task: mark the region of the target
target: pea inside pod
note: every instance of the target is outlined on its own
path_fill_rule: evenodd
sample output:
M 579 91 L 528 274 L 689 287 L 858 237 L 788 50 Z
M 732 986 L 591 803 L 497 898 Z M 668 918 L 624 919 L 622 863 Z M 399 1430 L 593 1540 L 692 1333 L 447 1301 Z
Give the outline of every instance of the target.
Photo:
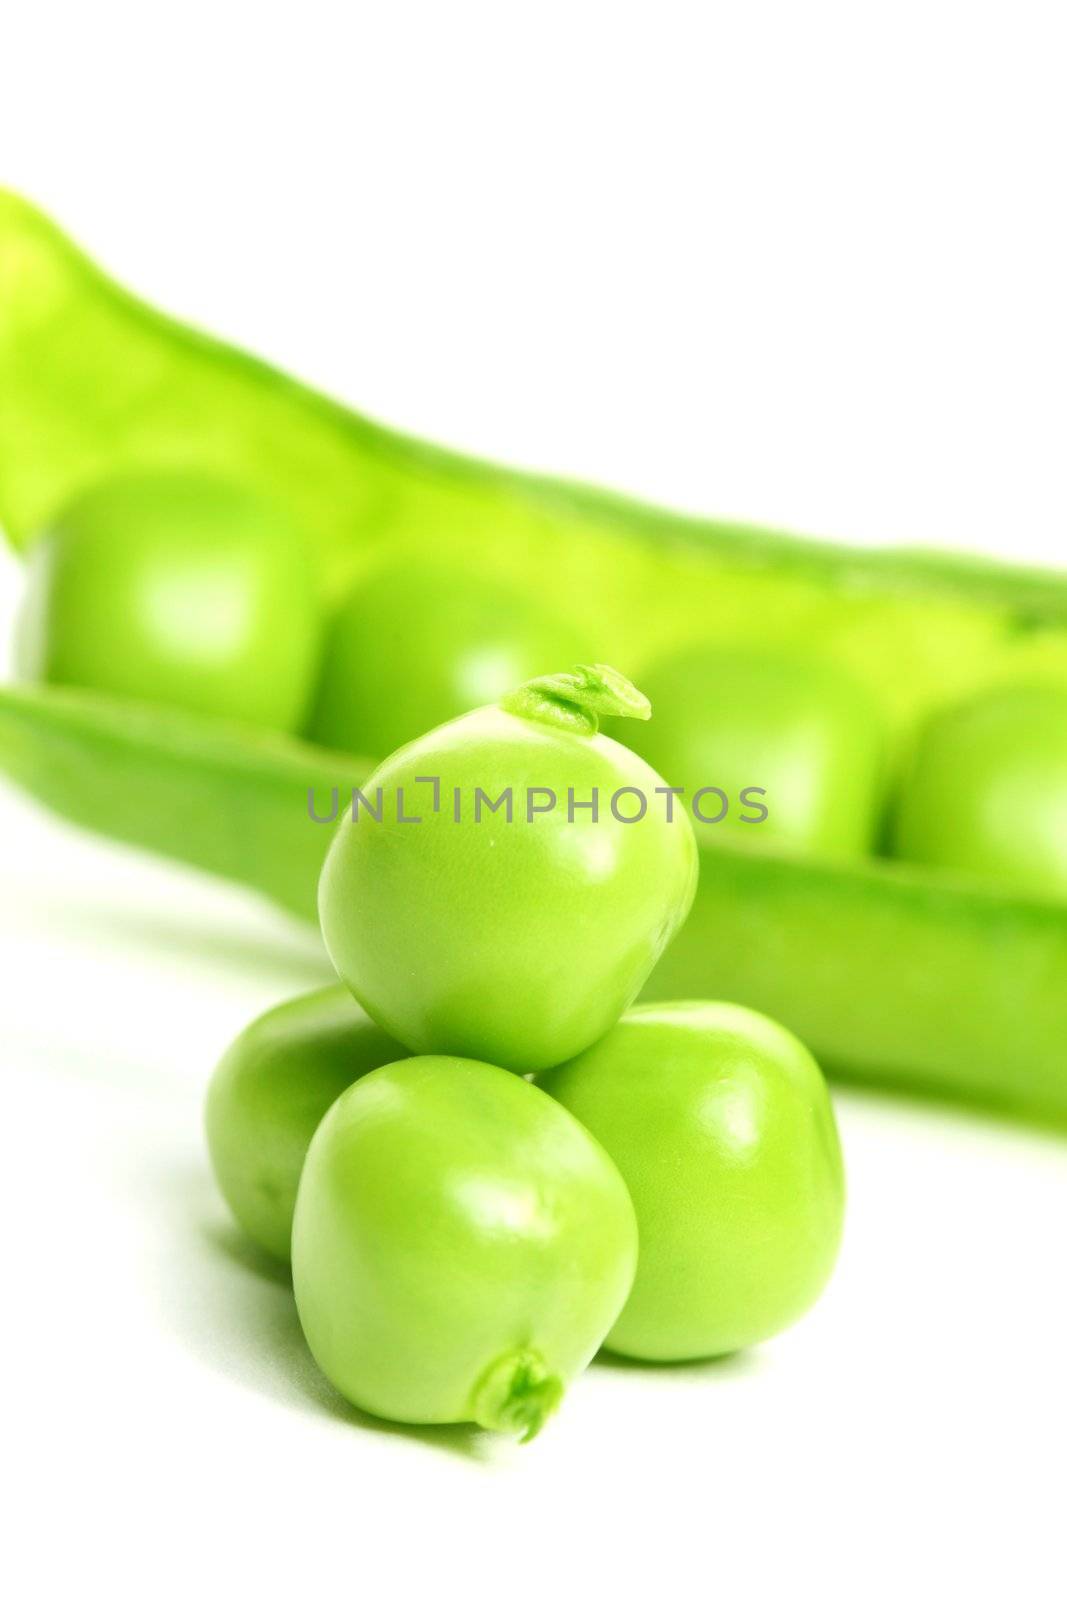
M 998 687 L 938 713 L 922 730 L 898 794 L 893 831 L 894 853 L 904 858 L 1042 895 L 1067 894 L 1067 691 L 1051 685 L 1019 684 Z
M 722 842 L 847 858 L 871 852 L 881 814 L 886 757 L 884 719 L 874 699 L 842 669 L 782 651 L 731 651 L 697 648 L 652 665 L 642 679 L 657 712 L 650 722 L 627 729 L 627 741 L 672 782 L 696 797 L 697 842 L 705 846 Z
M 424 557 L 388 560 L 356 584 L 331 621 L 310 731 L 318 742 L 355 753 L 381 756 L 461 714 L 497 700 L 516 683 L 551 670 L 557 661 L 578 658 L 583 650 L 573 631 L 541 601 L 535 601 L 522 591 Z
M 16 667 L 28 681 L 92 689 L 287 731 L 298 727 L 305 715 L 321 648 L 321 621 L 316 588 L 303 538 L 282 512 L 236 483 L 198 473 L 160 470 L 107 479 L 86 489 L 53 516 L 30 547 L 25 597 L 17 631 Z

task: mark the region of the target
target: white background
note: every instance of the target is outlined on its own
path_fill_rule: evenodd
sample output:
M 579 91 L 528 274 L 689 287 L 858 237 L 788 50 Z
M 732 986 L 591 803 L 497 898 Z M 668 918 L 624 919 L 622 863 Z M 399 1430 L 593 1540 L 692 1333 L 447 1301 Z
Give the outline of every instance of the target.
M 598 479 L 678 505 L 865 542 L 943 543 L 1062 563 L 1067 525 L 1063 42 L 1054 5 L 470 5 L 63 5 L 36 2 L 3 22 L 0 175 L 42 203 L 128 284 L 396 424 L 500 458 Z M 251 1013 L 323 974 L 318 944 L 232 892 L 68 832 L 0 789 L 0 1039 L 5 1282 L 3 1443 L 14 1468 L 11 1528 L 0 1553 L 17 1597 L 80 1592 L 92 1578 L 109 1594 L 525 1594 L 1061 1596 L 1067 1584 L 1062 1542 L 1067 1144 L 1032 1132 L 874 1097 L 838 1096 L 852 1192 L 846 1249 L 830 1293 L 802 1326 L 755 1354 L 711 1368 L 642 1373 L 597 1364 L 538 1443 L 526 1449 L 372 1426 L 333 1402 L 302 1348 L 288 1292 L 245 1252 L 211 1188 L 198 1127 L 203 1086 L 216 1054 Z M 3 638 L 20 579 L 12 559 L 0 563 Z

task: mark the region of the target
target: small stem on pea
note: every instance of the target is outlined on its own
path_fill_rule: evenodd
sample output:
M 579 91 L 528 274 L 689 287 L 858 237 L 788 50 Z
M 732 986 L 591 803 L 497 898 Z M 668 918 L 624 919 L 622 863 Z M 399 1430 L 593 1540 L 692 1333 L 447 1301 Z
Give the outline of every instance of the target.
M 535 678 L 505 695 L 500 703 L 503 709 L 515 715 L 561 727 L 588 736 L 598 732 L 600 716 L 615 716 L 647 720 L 651 714 L 650 702 L 630 681 L 612 667 L 602 664 L 578 665 L 571 671 Z
M 472 1395 L 472 1419 L 486 1429 L 517 1436 L 523 1444 L 533 1439 L 559 1404 L 565 1391 L 562 1381 L 549 1371 L 538 1352 L 528 1349 L 519 1349 L 508 1353 L 491 1364 L 477 1384 Z

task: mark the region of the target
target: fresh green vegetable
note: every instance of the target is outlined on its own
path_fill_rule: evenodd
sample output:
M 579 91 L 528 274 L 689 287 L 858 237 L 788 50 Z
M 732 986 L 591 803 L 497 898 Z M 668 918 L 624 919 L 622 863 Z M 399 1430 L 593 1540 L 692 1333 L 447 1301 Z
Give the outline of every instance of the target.
M 890 776 L 929 716 L 995 683 L 1045 682 L 1067 691 L 1067 577 L 963 558 L 902 551 L 858 551 L 674 515 L 587 489 L 502 470 L 408 440 L 364 420 L 245 355 L 170 321 L 113 285 L 30 205 L 0 196 L 0 521 L 17 549 L 92 481 L 178 464 L 245 484 L 307 534 L 320 590 L 335 606 L 376 563 L 431 564 L 540 597 L 588 642 L 584 653 L 620 662 L 641 681 L 648 666 L 693 645 L 727 652 L 781 651 L 847 674 L 871 694 L 886 734 Z M 840 865 L 724 846 L 705 854 L 693 913 L 653 975 L 650 995 L 727 997 L 783 1017 L 831 1070 L 860 1079 L 952 1093 L 1030 1114 L 1067 1116 L 1067 905 L 995 883 L 955 880 L 949 871 L 872 859 Z M 83 824 L 225 874 L 307 912 L 327 830 L 307 822 L 307 773 L 346 792 L 356 764 L 294 742 L 290 748 L 172 713 L 48 690 L 0 692 L 0 765 L 46 803 Z
M 386 1419 L 422 1423 L 469 1421 L 530 1439 L 557 1405 L 567 1384 L 588 1364 L 621 1308 L 633 1281 L 637 1236 L 632 1204 L 619 1174 L 599 1146 L 562 1107 L 524 1080 L 478 1060 L 420 1057 L 379 1068 L 347 1090 L 328 1112 L 311 1143 L 300 1184 L 293 1233 L 293 1273 L 299 1315 L 312 1352 L 329 1379 L 355 1404 Z
M 814 1302 L 829 1277 L 841 1239 L 845 1184 L 837 1133 L 827 1089 L 814 1059 L 796 1038 L 764 1016 L 727 1003 L 683 1003 L 635 1008 L 585 1054 L 541 1076 L 538 1083 L 585 1125 L 616 1163 L 631 1193 L 638 1220 L 640 1261 L 630 1297 L 605 1343 L 613 1351 L 645 1360 L 668 1361 L 721 1355 L 765 1339 L 790 1324 Z
M 373 1024 L 342 986 L 331 986 L 274 1006 L 246 1027 L 223 1056 L 211 1079 L 205 1110 L 207 1143 L 218 1186 L 238 1223 L 258 1246 L 284 1262 L 290 1259 L 292 1223 L 299 1178 L 310 1141 L 322 1117 L 341 1092 L 372 1069 L 404 1057 L 405 1050 Z
M 1016 1116 L 1067 1123 L 1067 934 L 1062 903 L 1000 896 L 906 864 L 877 862 L 861 873 L 836 864 L 810 862 L 799 871 L 791 860 L 720 850 L 702 854 L 700 888 L 682 934 L 666 951 L 641 995 L 645 1001 L 720 995 L 773 1016 L 802 1038 L 828 1073 L 851 1081 L 967 1100 Z
M 0 766 L 24 788 L 70 821 L 248 886 L 304 918 L 315 917 L 317 882 L 333 831 L 310 817 L 332 818 L 343 796 L 367 779 L 371 766 L 344 755 L 263 731 L 191 715 L 172 708 L 129 703 L 91 692 L 27 687 L 0 692 Z
M 860 856 L 871 850 L 880 813 L 880 792 L 886 740 L 878 703 L 844 672 L 798 654 L 694 648 L 649 667 L 642 680 L 657 714 L 627 734 L 627 741 L 673 784 L 683 786 L 690 796 L 703 794 L 695 812 L 697 843 L 738 843 L 782 848 L 834 857 Z
M 657 805 L 658 776 L 636 754 L 598 732 L 598 715 L 647 716 L 647 702 L 619 675 L 600 667 L 534 680 L 502 701 L 453 721 L 397 751 L 369 778 L 364 806 L 339 826 L 323 870 L 319 908 L 326 946 L 340 976 L 379 1024 L 415 1052 L 475 1055 L 521 1072 L 539 1070 L 577 1053 L 608 1029 L 638 992 L 690 908 L 696 882 L 696 850 L 687 816 L 678 811 L 671 822 Z
M 388 562 L 355 587 L 332 622 L 311 732 L 321 743 L 357 753 L 388 752 L 464 712 L 496 701 L 516 683 L 551 670 L 558 662 L 579 659 L 584 653 L 577 631 L 557 620 L 543 602 L 533 603 L 524 593 L 430 560 L 420 564 Z
M 1030 684 L 996 688 L 936 715 L 921 733 L 910 769 L 900 786 L 893 842 L 897 853 L 912 860 L 1042 895 L 1067 897 L 1067 689 Z
M 18 643 L 19 670 L 29 681 L 87 688 L 290 731 L 304 718 L 320 651 L 321 623 L 312 572 L 299 535 L 273 507 L 224 480 L 173 470 L 131 475 L 97 484 L 54 514 L 32 544 Z

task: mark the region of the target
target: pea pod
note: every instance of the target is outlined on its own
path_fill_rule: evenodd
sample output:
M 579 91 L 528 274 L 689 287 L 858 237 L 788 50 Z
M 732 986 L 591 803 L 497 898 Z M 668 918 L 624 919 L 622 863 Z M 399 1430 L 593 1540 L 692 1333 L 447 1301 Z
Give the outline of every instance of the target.
M 252 888 L 299 916 L 314 921 L 318 879 L 333 830 L 310 815 L 328 819 L 341 799 L 364 781 L 373 764 L 277 735 L 255 732 L 169 708 L 133 704 L 84 690 L 18 687 L 0 692 L 0 767 L 34 797 L 71 822 Z
M 632 678 L 691 647 L 802 654 L 821 669 L 848 675 L 878 708 L 890 784 L 929 718 L 993 685 L 1032 681 L 1067 687 L 1067 578 L 993 563 L 913 552 L 863 552 L 674 515 L 607 495 L 470 461 L 381 429 L 244 354 L 173 322 L 116 287 L 30 205 L 0 198 L 0 520 L 16 548 L 25 548 L 57 509 L 98 479 L 167 466 L 227 476 L 272 502 L 307 536 L 320 594 L 334 607 L 383 556 L 416 570 L 428 558 L 519 593 L 550 587 L 552 616 L 581 635 L 588 658 L 613 661 Z M 831 1068 L 862 1079 L 944 1091 L 1030 1113 L 1067 1115 L 1067 902 L 1038 890 L 957 880 L 947 871 L 866 857 L 840 864 L 724 846 L 703 855 L 700 886 L 688 923 L 651 979 L 652 995 L 728 998 L 777 1015 Z M 47 802 L 79 822 L 250 883 L 291 908 L 310 911 L 327 832 L 307 819 L 307 783 L 342 783 L 389 752 L 369 748 L 367 766 L 290 739 L 263 740 L 200 719 L 43 689 L 0 695 L 0 765 Z M 121 749 L 122 775 L 105 770 Z

